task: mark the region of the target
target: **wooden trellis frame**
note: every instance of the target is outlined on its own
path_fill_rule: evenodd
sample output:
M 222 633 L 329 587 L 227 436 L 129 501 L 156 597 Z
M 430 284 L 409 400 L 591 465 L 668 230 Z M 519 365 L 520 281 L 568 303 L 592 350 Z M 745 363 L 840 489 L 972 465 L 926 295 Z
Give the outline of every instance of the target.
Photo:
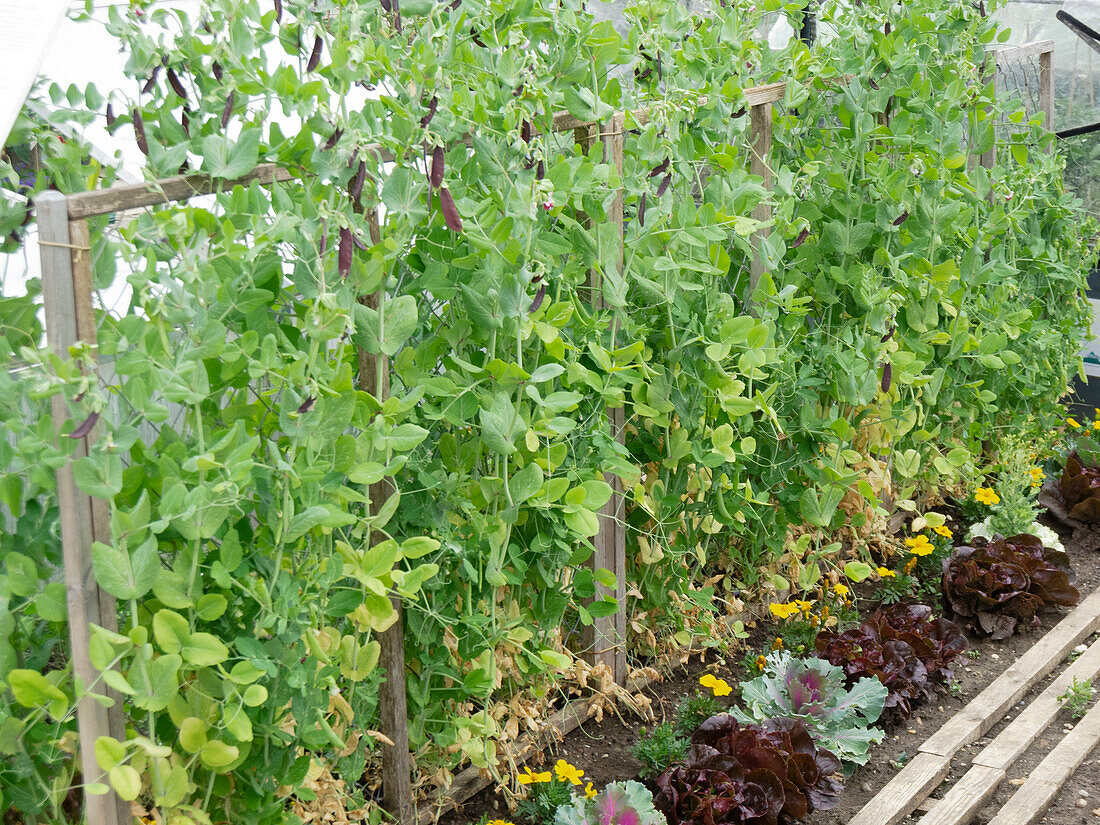
M 290 172 L 266 163 L 240 179 L 226 181 L 194 174 L 70 195 L 49 191 L 36 198 L 48 344 L 60 358 L 67 359 L 73 346 L 95 342 L 88 218 L 176 202 L 257 182 L 263 185 L 292 180 Z M 74 674 L 85 685 L 98 685 L 102 677 L 91 664 L 88 653 L 92 623 L 111 629 L 118 625 L 114 599 L 96 584 L 90 555 L 93 541 L 110 542 L 107 502 L 85 494 L 75 485 L 72 462 L 86 455 L 97 436 L 95 430 L 80 441 L 70 460 L 57 473 Z M 395 744 L 382 746 L 385 807 L 401 822 L 414 822 L 406 705 L 403 627 L 400 620 L 382 635 L 381 665 L 388 674 L 380 695 L 380 729 Z M 608 476 L 614 494 L 600 513 L 592 565 L 614 573 L 619 610 L 613 615 L 596 619 L 592 628 L 590 659 L 608 665 L 619 685 L 628 685 L 625 643 L 625 504 L 619 479 Z M 602 141 L 605 161 L 615 166 L 620 182 L 608 217 L 619 227 L 620 246 L 617 263 L 621 275 L 624 264 L 622 243 L 625 193 L 621 185 L 626 124 L 645 125 L 650 121 L 648 109 L 614 114 L 605 124 L 583 122 L 565 112 L 554 115 L 551 132 L 573 132 L 587 142 Z M 109 713 L 97 701 L 85 696 L 77 710 L 83 776 L 88 783 L 105 778 L 94 757 L 94 743 L 100 736 L 126 739 L 119 701 Z M 772 104 L 785 96 L 785 82 L 745 90 L 752 132 L 750 170 L 771 186 L 770 164 Z M 131 818 L 128 805 L 111 792 L 104 795 L 84 794 L 88 825 L 125 825 Z M 388 358 L 360 353 L 360 385 L 372 393 L 388 394 Z M 486 784 L 485 778 L 466 772 L 457 777 L 445 801 L 456 806 Z M 555 715 L 550 730 L 569 731 L 588 715 L 572 705 Z M 607 410 L 612 436 L 623 439 L 624 412 L 621 407 Z M 53 414 L 58 430 L 70 418 L 65 398 L 54 398 Z M 759 251 L 752 261 L 749 298 L 765 268 Z M 381 233 L 376 214 L 367 215 L 372 242 L 380 242 Z M 396 158 L 378 145 L 364 148 L 386 163 Z M 770 205 L 764 203 L 752 215 L 763 222 L 771 217 Z M 521 762 L 537 749 L 532 742 L 512 756 Z M 373 507 L 388 493 L 380 488 L 370 490 Z M 381 292 L 362 299 L 377 307 L 386 297 Z M 598 277 L 592 277 L 588 287 L 596 297 L 602 292 Z M 766 229 L 753 240 L 756 249 Z M 641 689 L 641 681 L 629 686 Z
M 267 184 L 291 180 L 290 172 L 263 164 L 241 179 L 226 182 L 195 174 L 71 195 L 45 191 L 36 201 L 43 277 L 43 296 L 49 344 L 62 359 L 80 342 L 94 343 L 88 217 L 170 203 L 254 183 Z M 87 685 L 97 684 L 100 678 L 87 657 L 91 622 L 111 629 L 118 623 L 113 598 L 99 589 L 94 579 L 90 553 L 92 541 L 109 541 L 107 503 L 86 495 L 75 485 L 71 461 L 58 471 L 58 489 L 74 674 Z M 429 823 L 440 809 L 459 805 L 491 781 L 475 767 L 460 773 L 431 809 L 414 813 L 405 693 L 403 628 L 400 620 L 381 636 L 381 665 L 388 674 L 380 696 L 380 729 L 395 745 L 382 745 L 385 807 L 402 823 Z M 608 476 L 614 495 L 600 512 L 592 566 L 610 570 L 616 577 L 617 614 L 596 619 L 588 639 L 591 661 L 608 665 L 617 683 L 639 690 L 646 680 L 628 683 L 625 644 L 625 535 L 623 494 L 617 478 Z M 551 132 L 573 132 L 579 144 L 603 143 L 604 161 L 615 166 L 620 182 L 608 216 L 619 228 L 620 247 L 617 262 L 621 275 L 623 266 L 624 190 L 621 185 L 626 129 L 650 123 L 649 109 L 616 113 L 605 123 L 584 122 L 564 112 L 553 116 Z M 750 118 L 750 171 L 771 189 L 772 105 L 785 97 L 787 83 L 774 83 L 743 91 Z M 94 756 L 94 740 L 103 735 L 125 738 L 119 704 L 110 712 L 88 697 L 77 707 L 83 774 L 87 783 L 103 778 Z M 995 60 L 1023 59 L 1037 53 L 1040 59 L 1041 105 L 1051 128 L 1053 95 L 1052 45 L 1051 41 L 992 51 Z M 88 825 L 123 825 L 131 819 L 127 805 L 111 794 L 85 796 Z M 388 358 L 360 353 L 360 386 L 372 393 L 388 394 Z M 549 731 L 564 734 L 587 718 L 587 700 L 577 700 L 550 718 Z M 748 296 L 749 301 L 767 267 L 760 246 L 769 231 L 765 225 L 754 235 Z M 521 763 L 540 748 L 536 739 L 512 747 L 509 758 Z M 609 427 L 614 437 L 622 439 L 623 408 L 608 409 Z M 65 399 L 54 398 L 54 418 L 59 429 L 69 417 Z M 764 201 L 753 211 L 753 218 L 766 224 L 772 217 L 771 203 Z M 78 443 L 73 460 L 86 455 L 96 436 L 95 430 Z M 601 302 L 599 276 L 592 275 L 587 286 L 593 302 Z M 385 163 L 395 160 L 393 154 L 377 145 L 364 148 Z M 367 214 L 372 243 L 382 239 L 376 214 Z M 382 483 L 369 491 L 374 507 L 389 494 Z M 380 292 L 362 299 L 376 308 L 386 297 Z M 982 165 L 993 165 L 993 155 L 981 159 Z

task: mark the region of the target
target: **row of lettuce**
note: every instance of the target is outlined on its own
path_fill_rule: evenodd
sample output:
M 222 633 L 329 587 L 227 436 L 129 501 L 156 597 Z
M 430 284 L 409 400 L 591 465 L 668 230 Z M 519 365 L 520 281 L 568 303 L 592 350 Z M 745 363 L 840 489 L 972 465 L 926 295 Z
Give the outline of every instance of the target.
M 282 822 L 326 784 L 349 814 L 379 817 L 379 635 L 403 613 L 410 734 L 418 793 L 445 786 L 466 765 L 498 770 L 503 746 L 540 727 L 563 698 L 600 682 L 577 661 L 594 618 L 617 611 L 612 585 L 625 584 L 629 655 L 637 662 L 721 638 L 723 617 L 772 589 L 813 592 L 835 567 L 844 541 L 864 556 L 882 531 L 887 506 L 905 507 L 984 473 L 993 445 L 1043 432 L 1054 422 L 1086 329 L 1087 228 L 1039 121 L 982 83 L 981 57 L 999 33 L 969 4 L 820 3 L 834 39 L 773 48 L 754 34 L 778 3 L 728 4 L 696 17 L 672 0 L 628 5 L 625 35 L 574 2 L 481 0 L 436 5 L 247 0 L 206 4 L 198 15 L 115 4 L 104 13 L 127 58 L 132 91 L 56 90 L 54 104 L 138 141 L 150 179 L 195 170 L 229 181 L 267 160 L 293 172 L 289 183 L 234 188 L 213 198 L 92 221 L 91 260 L 97 289 L 126 282 L 126 305 L 100 308 L 97 348 L 64 365 L 43 347 L 38 283 L 0 303 L 0 497 L 6 509 L 0 546 L 0 789 L 3 807 L 54 825 L 67 821 L 77 775 L 75 708 L 83 690 L 120 695 L 126 732 L 97 750 L 106 786 L 172 822 Z M 63 435 L 95 426 L 97 444 L 74 468 L 80 489 L 110 503 L 110 537 L 93 549 L 95 578 L 120 604 L 120 631 L 95 630 L 91 655 L 105 681 L 76 688 L 69 666 L 55 477 L 76 443 Z M 20 194 L 103 185 L 112 174 L 41 120 L 21 121 L 39 173 L 11 178 Z M 750 174 L 744 89 L 782 79 L 788 92 L 774 110 L 773 190 Z M 586 122 L 645 108 L 648 118 L 628 118 L 621 177 L 596 145 L 586 152 L 550 128 L 561 109 Z M 625 490 L 626 583 L 589 564 L 612 475 Z M 22 243 L 31 213 L 16 200 L 0 200 L 7 247 Z M 752 235 L 760 229 L 767 272 L 749 295 Z M 625 260 L 609 216 L 623 188 Z M 70 409 L 60 439 L 47 411 L 54 397 Z M 1001 140 L 993 170 L 966 163 Z M 624 410 L 623 443 L 611 435 L 607 408 Z M 769 226 L 751 216 L 765 198 L 773 205 Z M 362 367 L 389 358 L 387 382 Z
M 1037 497 L 1047 471 L 1037 465 L 1014 477 L 1007 466 L 993 485 L 977 488 L 956 513 L 966 529 L 959 543 L 943 516 L 931 511 L 920 518 L 931 525 L 905 539 L 905 550 L 872 572 L 852 567 L 848 580 L 821 589 L 815 596 L 770 605 L 777 635 L 766 652 L 746 651 L 741 668 L 748 675 L 736 692 L 727 680 L 707 671 L 698 681 L 706 690 L 684 699 L 670 719 L 649 730 L 642 729 L 633 748 L 642 779 L 611 782 L 601 790 L 584 781 L 584 771 L 560 759 L 551 771 L 520 773 L 518 813 L 534 825 L 581 825 L 600 822 L 634 822 L 640 825 L 715 825 L 797 821 L 838 805 L 845 780 L 870 759 L 870 749 L 885 739 L 884 725 L 898 725 L 940 692 L 960 692 L 954 671 L 965 654 L 980 658 L 980 650 L 971 650 L 966 632 L 995 641 L 1040 626 L 1039 612 L 1076 605 L 1080 598 L 1070 561 L 1053 529 L 1037 523 Z M 1100 479 L 1096 442 L 1072 433 L 1067 444 L 1043 463 L 1060 474 L 1043 492 L 1070 526 L 1100 522 L 1100 514 L 1091 514 L 1100 485 L 1094 481 L 1086 493 L 1083 478 Z M 1095 694 L 1091 682 L 1075 682 L 1059 699 L 1073 716 L 1082 716 Z M 862 614 L 855 609 L 856 590 L 865 606 Z

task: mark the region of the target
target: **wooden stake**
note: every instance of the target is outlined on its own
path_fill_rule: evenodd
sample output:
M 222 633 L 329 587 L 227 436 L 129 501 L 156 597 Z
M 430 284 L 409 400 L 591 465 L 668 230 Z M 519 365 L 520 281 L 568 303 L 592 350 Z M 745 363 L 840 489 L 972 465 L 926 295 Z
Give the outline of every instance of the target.
M 414 815 L 411 782 L 411 761 L 409 749 L 403 620 L 400 598 L 391 595 L 391 603 L 398 617 L 391 627 L 379 634 L 381 650 L 379 662 L 386 675 L 379 692 L 379 730 L 392 741 L 393 745 L 381 743 L 383 797 L 385 809 L 400 823 L 411 823 Z M 359 388 L 372 395 L 381 403 L 389 396 L 388 358 L 383 354 L 374 354 L 359 350 Z M 389 478 L 368 487 L 371 512 L 376 513 L 395 490 Z M 376 245 L 382 241 L 376 210 L 366 212 L 372 244 Z M 385 295 L 384 287 L 360 300 L 367 306 L 380 312 L 383 308 Z M 371 545 L 377 544 L 384 539 L 382 532 L 371 530 Z
M 79 440 L 70 460 L 57 470 L 58 499 L 68 612 L 71 657 L 76 684 L 86 690 L 107 693 L 89 657 L 91 623 L 117 630 L 117 614 L 113 597 L 99 589 L 95 579 L 90 550 L 94 540 L 109 540 L 107 502 L 94 500 L 76 486 L 72 462 L 87 456 L 95 434 Z M 36 199 L 45 319 L 49 344 L 60 358 L 69 359 L 69 349 L 87 335 L 94 344 L 94 320 L 91 308 L 91 291 L 87 225 L 82 221 L 76 223 L 71 237 L 66 195 L 48 190 Z M 95 756 L 95 740 L 106 735 L 122 741 L 126 740 L 118 700 L 113 713 L 87 694 L 78 699 L 77 720 L 83 783 L 106 782 Z M 85 817 L 88 825 L 121 825 L 132 820 L 127 805 L 112 791 L 98 796 L 84 792 Z M 57 430 L 70 418 L 66 399 L 59 395 L 52 399 L 53 416 Z
M 1053 49 L 1039 54 L 1040 73 L 1039 82 L 1040 87 L 1039 94 L 1039 100 L 1040 108 L 1044 114 L 1044 126 L 1049 130 L 1053 130 L 1053 113 L 1054 87 L 1053 62 Z M 1053 140 L 1046 151 L 1053 152 Z
M 750 173 L 762 178 L 764 187 L 770 192 L 773 184 L 773 176 L 769 161 L 772 144 L 772 106 L 769 101 L 750 106 L 751 155 L 750 162 Z M 754 253 L 750 268 L 749 291 L 746 302 L 751 314 L 753 296 L 766 269 L 761 247 L 763 242 L 770 233 L 770 227 L 764 227 L 755 232 L 752 239 Z M 752 218 L 764 223 L 772 218 L 772 209 L 769 202 L 763 201 L 752 211 Z

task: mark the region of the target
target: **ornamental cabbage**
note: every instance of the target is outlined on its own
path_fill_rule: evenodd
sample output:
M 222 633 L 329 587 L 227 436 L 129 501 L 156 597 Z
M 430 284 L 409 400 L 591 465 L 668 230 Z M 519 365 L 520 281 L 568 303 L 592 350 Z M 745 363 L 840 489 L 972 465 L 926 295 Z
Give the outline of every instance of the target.
M 583 797 L 575 798 L 571 803 L 559 806 L 555 814 L 554 825 L 667 825 L 664 816 L 655 808 L 651 792 L 643 785 L 634 781 L 609 783 L 593 800 Z
M 845 690 L 845 675 L 842 668 L 818 658 L 798 659 L 783 650 L 768 656 L 764 674 L 741 685 L 745 708 L 734 708 L 731 713 L 743 724 L 752 724 L 775 718 L 793 718 L 804 723 L 817 744 L 849 763 L 866 764 L 870 745 L 882 741 L 884 732 L 870 726 L 882 715 L 888 690 L 877 678 L 869 677 L 858 679 L 850 690 Z
M 1046 606 L 1074 606 L 1081 596 L 1072 583 L 1076 580 L 1066 553 L 1045 546 L 1037 536 L 1020 534 L 1006 538 L 997 535 L 992 541 L 975 538 L 971 546 L 958 547 L 944 563 L 943 588 L 946 603 L 954 614 L 968 623 L 975 631 L 999 640 L 1011 636 L 1022 620 L 1034 628 L 1041 624 L 1037 611 Z
M 899 604 L 877 610 L 857 627 L 841 633 L 825 630 L 818 635 L 815 646 L 823 658 L 842 668 L 850 686 L 859 679 L 870 676 L 877 678 L 888 690 L 884 706 L 904 718 L 910 715 L 913 703 L 933 698 L 936 689 L 954 677 L 950 664 L 969 648 L 966 637 L 957 624 L 942 618 L 932 619 L 932 609 L 925 605 Z
M 669 825 L 721 825 L 737 823 L 758 823 L 772 825 L 800 820 L 813 810 L 827 810 L 837 805 L 842 785 L 837 777 L 842 764 L 832 753 L 817 747 L 805 725 L 797 719 L 775 719 L 756 725 L 743 726 L 730 714 L 720 714 L 705 721 L 692 737 L 692 745 L 685 760 L 674 765 L 657 779 L 657 806 L 667 816 Z

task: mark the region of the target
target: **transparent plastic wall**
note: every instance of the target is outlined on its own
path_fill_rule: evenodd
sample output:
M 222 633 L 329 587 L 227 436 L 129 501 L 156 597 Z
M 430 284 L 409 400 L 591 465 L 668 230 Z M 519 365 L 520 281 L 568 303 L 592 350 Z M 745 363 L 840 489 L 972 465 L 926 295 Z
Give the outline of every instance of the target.
M 1063 9 L 1100 32 L 1100 0 L 1012 0 L 997 13 L 1002 23 L 1011 30 L 1010 43 L 1017 44 L 1047 39 L 1054 40 L 1054 130 L 1061 131 L 1100 122 L 1100 54 L 1057 19 L 1057 13 Z M 1091 213 L 1100 221 L 1100 132 L 1062 139 L 1059 144 L 1067 159 L 1066 183 L 1085 203 Z M 1020 71 L 1018 77 L 1008 79 L 1010 84 L 1025 86 L 1027 71 Z M 1020 89 L 1026 101 L 1026 89 Z

